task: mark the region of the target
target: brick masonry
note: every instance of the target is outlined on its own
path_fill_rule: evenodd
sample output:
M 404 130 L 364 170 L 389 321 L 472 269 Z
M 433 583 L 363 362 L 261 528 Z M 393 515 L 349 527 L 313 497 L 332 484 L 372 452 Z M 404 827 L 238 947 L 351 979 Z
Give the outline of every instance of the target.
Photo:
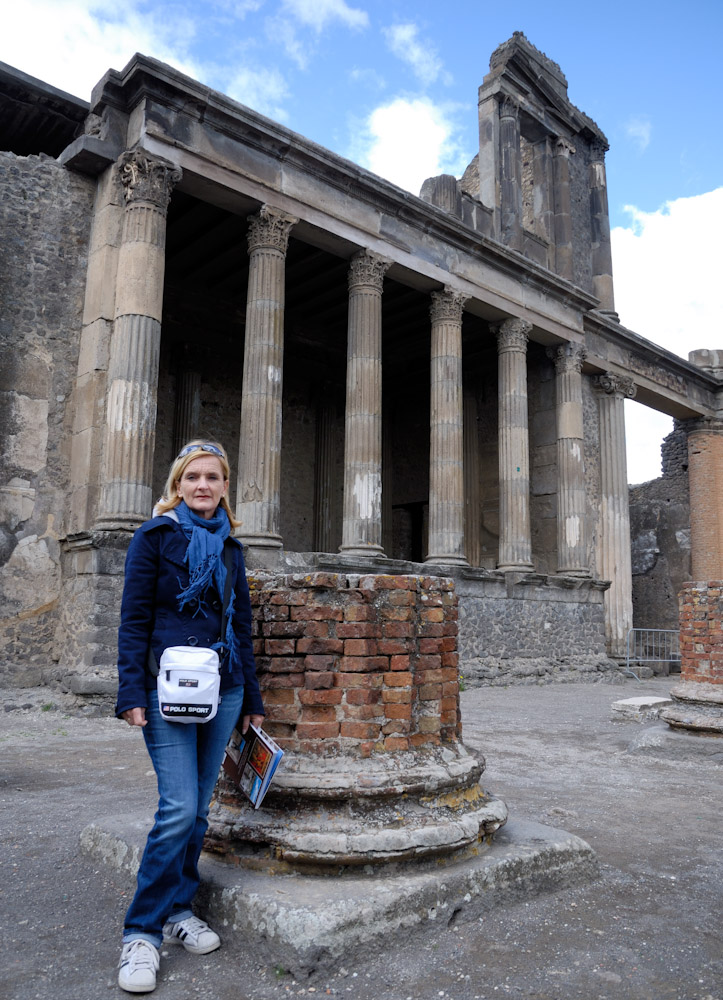
M 689 582 L 684 584 L 679 595 L 680 626 L 681 680 L 712 684 L 723 684 L 723 581 Z
M 318 572 L 301 575 L 250 576 L 254 645 L 260 682 L 268 715 L 265 727 L 284 749 L 307 753 L 341 751 L 368 758 L 373 752 L 415 749 L 451 742 L 461 737 L 457 640 L 458 603 L 452 580 L 446 578 L 381 575 L 361 576 Z

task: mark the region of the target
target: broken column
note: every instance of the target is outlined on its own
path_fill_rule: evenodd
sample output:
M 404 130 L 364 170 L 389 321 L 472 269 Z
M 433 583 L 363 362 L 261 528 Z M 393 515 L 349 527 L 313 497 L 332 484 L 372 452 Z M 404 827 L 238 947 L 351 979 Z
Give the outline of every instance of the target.
M 679 595 L 681 674 L 681 683 L 673 687 L 670 693 L 675 702 L 671 707 L 663 710 L 660 717 L 672 727 L 705 734 L 723 734 L 723 580 L 707 582 L 686 582 Z
M 258 670 L 268 715 L 265 728 L 287 752 L 262 808 L 255 812 L 235 787 L 223 777 L 210 816 L 208 847 L 237 863 L 323 871 L 428 858 L 450 859 L 483 848 L 506 819 L 506 807 L 480 788 L 484 759 L 468 751 L 461 741 L 457 643 L 457 599 L 451 579 L 418 576 L 353 575 L 316 572 L 307 575 L 258 577 L 250 579 Z

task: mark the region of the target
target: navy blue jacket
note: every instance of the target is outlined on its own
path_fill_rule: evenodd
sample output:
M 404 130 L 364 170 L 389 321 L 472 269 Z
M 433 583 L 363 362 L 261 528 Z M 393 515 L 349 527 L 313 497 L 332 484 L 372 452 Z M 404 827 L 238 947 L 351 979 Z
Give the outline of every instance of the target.
M 189 583 L 188 567 L 184 561 L 188 541 L 180 525 L 169 516 L 159 516 L 145 523 L 134 534 L 127 554 L 118 646 L 119 693 L 116 708 L 117 716 L 134 707 L 147 707 L 150 689 L 155 689 L 156 683 L 147 666 L 149 642 L 158 663 L 164 648 L 176 645 L 210 646 L 218 641 L 221 634 L 222 598 L 212 590 L 207 594 L 206 615 L 200 612 L 195 616 L 189 603 L 179 612 L 177 596 Z M 251 634 L 251 609 L 242 546 L 230 536 L 224 544 L 233 547 L 235 604 L 233 623 L 240 653 L 233 662 L 223 661 L 221 669 L 221 689 L 241 684 L 245 687 L 242 714 L 265 714 L 256 673 Z

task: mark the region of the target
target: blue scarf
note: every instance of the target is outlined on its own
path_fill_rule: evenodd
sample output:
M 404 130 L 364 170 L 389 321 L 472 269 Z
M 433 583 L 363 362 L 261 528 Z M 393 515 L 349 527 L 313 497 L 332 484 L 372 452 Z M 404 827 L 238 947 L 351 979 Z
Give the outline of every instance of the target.
M 188 604 L 195 605 L 194 617 L 200 613 L 206 616 L 207 589 L 213 586 L 222 599 L 224 594 L 227 572 L 223 557 L 224 542 L 230 533 L 230 523 L 226 512 L 220 505 L 212 518 L 206 519 L 196 514 L 182 501 L 175 509 L 179 523 L 189 542 L 185 557 L 190 577 L 188 586 L 180 591 L 177 598 L 180 612 Z M 227 652 L 230 663 L 238 658 L 238 644 L 233 628 L 235 592 L 232 586 L 226 614 L 225 632 L 222 622 L 222 638 L 210 647 L 218 651 L 221 661 Z

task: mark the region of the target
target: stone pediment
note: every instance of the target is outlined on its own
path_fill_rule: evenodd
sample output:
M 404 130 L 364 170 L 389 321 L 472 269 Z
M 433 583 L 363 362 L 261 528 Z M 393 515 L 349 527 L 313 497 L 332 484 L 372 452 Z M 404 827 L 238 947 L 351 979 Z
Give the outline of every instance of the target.
M 555 134 L 566 131 L 573 135 L 586 134 L 588 139 L 597 138 L 608 148 L 607 139 L 596 123 L 569 101 L 567 94 L 567 80 L 559 66 L 529 42 L 522 32 L 515 32 L 511 38 L 496 49 L 490 60 L 490 71 L 480 88 L 480 99 L 495 92 L 517 98 L 522 113 L 545 130 Z

